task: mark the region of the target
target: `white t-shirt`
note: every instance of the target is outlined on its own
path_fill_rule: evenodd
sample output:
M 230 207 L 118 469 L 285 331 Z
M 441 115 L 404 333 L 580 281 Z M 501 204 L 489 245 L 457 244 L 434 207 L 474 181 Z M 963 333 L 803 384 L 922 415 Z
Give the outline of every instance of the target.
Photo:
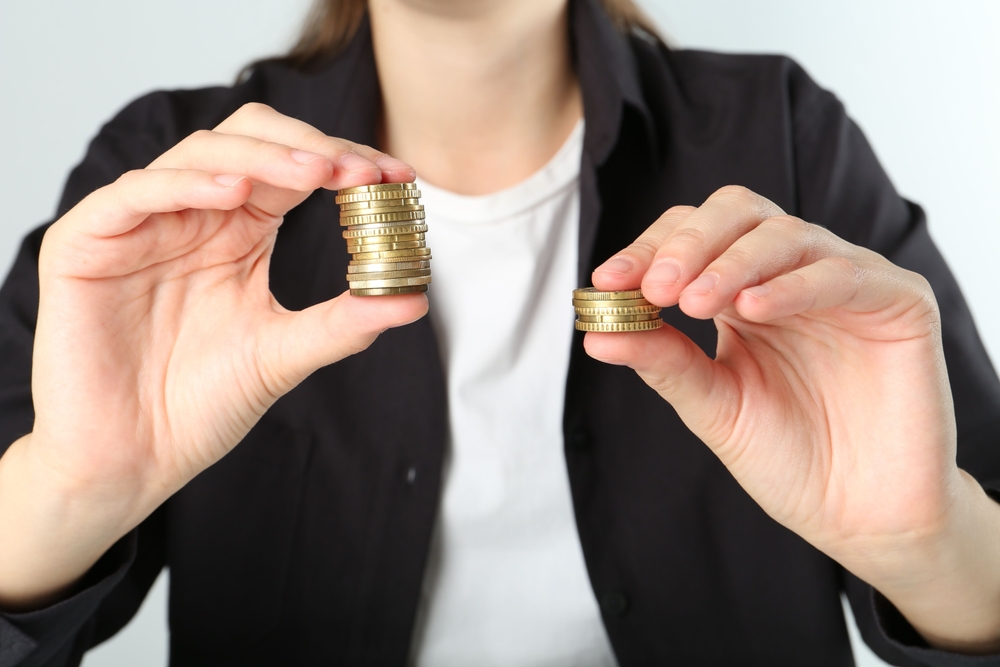
M 587 573 L 577 532 L 564 457 L 562 419 L 574 316 L 571 301 L 577 273 L 579 212 L 579 174 L 583 137 L 583 121 L 547 165 L 519 185 L 485 196 L 460 196 L 418 181 L 428 215 L 427 241 L 433 253 L 430 315 L 439 340 L 447 382 L 450 430 L 441 509 L 424 588 L 424 598 L 414 639 L 414 662 L 421 666 L 614 666 L 615 662 Z

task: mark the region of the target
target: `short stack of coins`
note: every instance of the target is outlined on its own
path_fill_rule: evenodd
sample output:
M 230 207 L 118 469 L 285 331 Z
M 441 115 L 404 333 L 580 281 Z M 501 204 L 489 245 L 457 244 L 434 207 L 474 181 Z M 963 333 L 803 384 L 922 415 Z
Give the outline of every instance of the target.
M 592 287 L 573 290 L 573 304 L 577 317 L 575 325 L 576 330 L 602 332 L 629 332 L 659 329 L 663 323 L 659 316 L 661 308 L 643 298 L 641 290 L 633 290 L 601 292 Z
M 341 189 L 335 200 L 340 208 L 340 225 L 346 228 L 342 233 L 353 259 L 349 262 L 347 277 L 351 294 L 357 296 L 372 296 L 424 292 L 431 281 L 430 252 L 425 240 L 426 225 L 424 208 L 419 201 L 421 194 L 414 183 L 389 183 Z

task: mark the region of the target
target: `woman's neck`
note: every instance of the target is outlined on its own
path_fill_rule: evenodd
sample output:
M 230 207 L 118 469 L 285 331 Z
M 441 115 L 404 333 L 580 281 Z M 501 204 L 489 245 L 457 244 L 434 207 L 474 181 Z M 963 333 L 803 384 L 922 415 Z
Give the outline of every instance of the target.
M 514 185 L 538 170 L 558 151 L 582 114 L 582 101 L 571 57 L 566 0 L 369 0 L 376 61 L 383 93 L 382 149 L 414 166 L 423 180 L 461 194 L 486 194 Z

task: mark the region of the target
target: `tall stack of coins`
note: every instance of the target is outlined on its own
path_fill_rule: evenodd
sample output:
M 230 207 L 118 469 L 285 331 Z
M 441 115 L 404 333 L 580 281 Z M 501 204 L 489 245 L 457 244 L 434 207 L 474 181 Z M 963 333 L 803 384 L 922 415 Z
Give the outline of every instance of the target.
M 659 316 L 661 308 L 647 301 L 640 290 L 601 292 L 592 287 L 573 290 L 573 303 L 577 318 L 575 325 L 577 330 L 603 332 L 627 332 L 659 329 L 663 323 Z
M 421 194 L 413 183 L 390 183 L 349 188 L 340 190 L 335 200 L 340 208 L 340 224 L 347 228 L 342 232 L 353 259 L 349 262 L 347 278 L 352 296 L 368 296 L 424 292 L 431 281 L 430 251 L 425 242 L 426 225 L 424 207 L 418 202 Z

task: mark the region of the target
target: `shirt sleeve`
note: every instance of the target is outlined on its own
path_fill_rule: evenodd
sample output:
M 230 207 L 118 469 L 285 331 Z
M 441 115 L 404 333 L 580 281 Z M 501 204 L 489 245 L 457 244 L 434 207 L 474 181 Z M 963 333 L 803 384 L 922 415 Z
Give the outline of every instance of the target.
M 788 95 L 794 130 L 793 143 L 800 217 L 822 225 L 846 240 L 875 250 L 897 265 L 921 274 L 930 282 L 941 310 L 943 346 L 953 395 L 958 431 L 957 464 L 976 478 L 995 499 L 1000 488 L 1000 382 L 978 334 L 972 316 L 955 279 L 931 239 L 923 209 L 899 196 L 859 128 L 848 118 L 840 101 L 811 81 L 802 69 L 786 60 Z M 845 572 L 845 587 L 863 638 L 880 657 L 893 664 L 933 666 L 1000 665 L 1000 654 L 989 656 L 968 656 L 931 649 L 892 604 L 868 585 Z
M 137 531 L 132 531 L 105 553 L 80 584 L 76 594 L 47 608 L 27 613 L 16 614 L 8 613 L 0 614 L 0 667 L 38 667 L 48 665 L 78 665 L 84 652 L 97 641 L 95 636 L 98 624 L 97 612 L 108 596 L 128 575 L 136 555 Z
M 155 514 L 106 553 L 85 577 L 72 597 L 44 609 L 25 614 L 0 614 L 0 667 L 31 667 L 45 665 L 77 665 L 86 649 L 108 637 L 127 623 L 136 610 L 161 569 L 164 561 L 161 522 Z M 45 226 L 31 233 L 24 241 L 9 275 L 0 292 L 0 358 L 5 360 L 0 366 L 0 455 L 19 437 L 31 431 L 34 418 L 30 390 L 31 354 L 38 299 L 37 258 Z M 140 534 L 144 549 L 139 551 Z
M 21 667 L 78 665 L 85 651 L 114 634 L 132 618 L 163 566 L 166 558 L 162 510 L 158 511 L 108 551 L 85 577 L 72 597 L 46 608 L 23 614 L 0 614 L 0 667 Z M 90 145 L 83 160 L 70 174 L 57 210 L 58 218 L 91 192 L 111 182 L 128 170 L 142 168 L 193 130 L 213 126 L 243 103 L 248 84 L 241 87 L 153 93 L 134 101 L 104 126 Z M 15 440 L 32 430 L 34 417 L 30 387 L 32 346 L 38 307 L 38 257 L 47 224 L 28 234 L 0 291 L 0 405 L 0 457 Z

